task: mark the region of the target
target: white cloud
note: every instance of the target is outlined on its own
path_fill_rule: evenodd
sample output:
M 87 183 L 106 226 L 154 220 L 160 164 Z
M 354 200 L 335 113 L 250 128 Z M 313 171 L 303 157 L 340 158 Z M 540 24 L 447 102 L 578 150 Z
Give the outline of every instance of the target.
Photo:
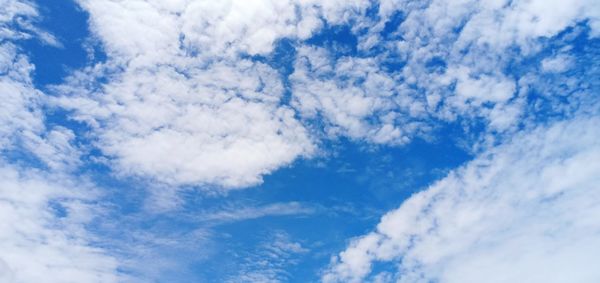
M 21 23 L 28 23 L 22 18 L 32 18 L 38 16 L 37 8 L 29 1 L 13 0 L 1 0 L 0 4 L 3 8 L 0 12 L 0 38 L 7 39 L 17 39 L 30 38 L 32 35 L 14 28 Z
M 397 209 L 386 214 L 378 225 L 377 230 L 352 241 L 346 250 L 336 257 L 322 279 L 326 282 L 360 282 L 371 276 L 378 276 L 370 273 L 378 262 L 393 262 L 397 268 L 394 277 L 399 282 L 587 282 L 600 280 L 600 273 L 594 264 L 600 249 L 600 221 L 596 218 L 600 213 L 600 189 L 598 185 L 600 178 L 600 132 L 597 118 L 580 118 L 533 130 L 516 136 L 508 143 L 484 153 L 473 161 L 453 172 L 426 190 L 412 196 Z
M 0 106 L 0 149 L 6 149 L 13 146 L 17 138 L 14 134 L 18 132 L 32 133 L 41 131 L 44 127 L 39 109 L 35 107 L 39 102 L 40 93 L 33 88 L 30 76 L 29 76 L 34 67 L 28 62 L 27 57 L 19 53 L 17 47 L 10 43 L 2 43 L 0 46 L 0 96 L 3 102 Z
M 274 42 L 283 37 L 306 38 L 321 25 L 323 17 L 332 21 L 347 21 L 346 9 L 363 9 L 369 2 L 363 1 L 320 4 L 316 1 L 283 2 L 279 1 L 259 1 L 250 3 L 246 1 L 174 1 L 78 1 L 89 12 L 92 30 L 102 43 L 109 57 L 108 63 L 84 70 L 71 78 L 71 82 L 57 88 L 64 96 L 57 100 L 58 105 L 75 111 L 74 117 L 93 125 L 93 135 L 98 138 L 97 146 L 108 156 L 113 158 L 113 164 L 119 173 L 142 176 L 170 185 L 206 185 L 227 189 L 245 187 L 261 183 L 262 176 L 303 156 L 310 156 L 314 150 L 314 142 L 304 127 L 295 117 L 295 111 L 281 102 L 284 92 L 280 75 L 268 65 L 243 58 L 244 54 L 267 54 L 272 50 Z M 99 85 L 95 82 L 108 77 L 108 82 Z
M 323 19 L 335 24 L 347 21 L 355 10 L 364 10 L 370 5 L 369 1 L 360 0 L 348 1 L 330 1 L 323 3 L 314 0 L 286 1 L 263 0 L 250 2 L 241 0 L 213 1 L 190 1 L 182 0 L 165 2 L 152 0 L 118 1 L 108 0 L 96 1 L 80 0 L 80 5 L 91 14 L 91 24 L 94 31 L 102 40 L 110 55 L 131 57 L 143 57 L 146 62 L 169 61 L 169 56 L 182 55 L 187 51 L 197 52 L 199 56 L 234 57 L 239 53 L 256 54 L 265 54 L 270 52 L 275 41 L 284 37 L 306 39 L 317 29 L 321 27 Z
M 48 129 L 44 123 L 45 117 L 40 108 L 45 102 L 44 94 L 33 85 L 32 74 L 35 68 L 18 45 L 19 41 L 30 37 L 41 38 L 44 42 L 54 38 L 46 32 L 35 27 L 32 23 L 38 15 L 36 8 L 33 4 L 25 1 L 7 1 L 0 2 L 4 9 L 0 13 L 0 35 L 5 36 L 0 44 L 0 98 L 2 102 L 0 106 L 0 151 L 7 151 L 16 150 L 20 147 L 27 149 L 48 166 L 54 169 L 65 169 L 72 168 L 78 162 L 79 152 L 71 143 L 73 136 L 72 131 L 61 127 Z
M 48 44 L 58 45 L 51 35 L 35 27 L 32 23 L 38 15 L 35 6 L 25 1 L 0 1 L 0 35 L 2 39 L 0 49 L 0 141 L 0 281 L 22 283 L 41 282 L 117 282 L 124 279 L 117 270 L 119 261 L 101 248 L 94 245 L 95 237 L 85 229 L 94 219 L 99 207 L 93 203 L 99 197 L 96 188 L 82 180 L 60 173 L 75 166 L 79 160 L 79 151 L 70 144 L 74 137 L 71 131 L 63 127 L 48 128 L 44 123 L 45 117 L 41 110 L 45 97 L 33 84 L 31 75 L 35 67 L 19 47 L 20 40 L 36 38 Z M 47 166 L 49 172 L 33 169 L 32 163 L 9 156 L 9 151 L 37 158 Z
M 17 46 L 11 43 L 1 43 L 0 48 L 0 98 L 3 102 L 0 106 L 0 151 L 7 151 L 16 150 L 20 148 L 26 149 L 52 169 L 63 170 L 74 168 L 79 161 L 79 150 L 71 144 L 74 136 L 71 130 L 61 127 L 57 127 L 48 129 L 44 123 L 44 115 L 41 110 L 45 95 L 35 88 L 32 83 L 31 74 L 34 68 L 26 56 L 22 54 Z
M 424 110 L 418 102 L 413 100 L 409 96 L 400 98 L 395 95 L 397 91 L 396 85 L 397 75 L 389 74 L 380 69 L 375 58 L 360 59 L 362 58 L 345 57 L 336 61 L 328 51 L 322 48 L 310 47 L 303 47 L 298 50 L 294 73 L 289 77 L 292 83 L 293 101 L 292 105 L 301 112 L 304 118 L 325 120 L 325 131 L 331 136 L 343 135 L 356 139 L 363 139 L 377 143 L 401 144 L 408 141 L 407 135 L 413 136 L 414 132 L 419 130 L 418 126 L 411 127 L 408 120 L 400 127 L 395 127 L 403 116 L 395 114 L 397 110 L 411 113 L 415 116 L 422 114 Z
M 35 38 L 45 44 L 55 47 L 62 47 L 62 44 L 51 34 L 37 27 L 32 23 L 40 17 L 36 5 L 30 1 L 26 0 L 0 0 L 0 6 L 4 8 L 0 12 L 0 38 L 11 40 L 18 40 Z
M 405 144 L 416 136 L 426 136 L 441 123 L 460 121 L 465 128 L 484 126 L 487 133 L 511 133 L 518 128 L 521 118 L 536 115 L 535 111 L 527 112 L 528 93 L 507 70 L 511 60 L 538 51 L 541 37 L 549 37 L 586 19 L 590 25 L 597 16 L 592 12 L 595 2 L 577 1 L 558 17 L 549 17 L 566 7 L 556 0 L 543 7 L 539 1 L 433 1 L 426 3 L 384 1 L 380 6 L 380 21 L 364 15 L 372 3 L 368 1 L 238 1 L 145 1 L 81 0 L 80 5 L 89 13 L 92 31 L 106 51 L 109 60 L 76 73 L 69 82 L 59 87 L 58 105 L 74 111 L 73 117 L 92 126 L 97 147 L 110 159 L 116 173 L 141 176 L 169 185 L 197 185 L 227 189 L 259 185 L 263 176 L 302 157 L 312 156 L 322 129 L 329 138 L 342 136 L 378 144 Z M 337 58 L 324 48 L 303 45 L 302 40 L 308 38 L 326 24 L 332 26 L 351 22 L 358 24 L 351 29 L 358 36 L 361 55 Z M 289 78 L 292 94 L 291 105 L 287 105 L 282 75 L 266 64 L 250 59 L 246 55 L 269 55 L 277 41 L 283 38 L 296 40 L 297 54 L 293 73 Z M 384 42 L 380 34 L 395 9 L 407 15 L 396 29 L 395 36 Z M 396 70 L 387 68 L 388 59 L 407 64 Z M 536 80 L 538 74 L 534 73 L 528 79 Z M 436 59 L 441 66 L 430 66 Z M 518 46 L 524 53 L 512 51 Z
M 599 5 L 597 1 L 589 0 L 571 1 L 573 2 L 536 0 L 530 1 L 494 1 L 479 1 L 476 13 L 467 24 L 462 32 L 460 41 L 465 40 L 469 42 L 474 41 L 478 44 L 489 44 L 502 47 L 517 44 L 526 49 L 531 48 L 532 41 L 539 37 L 549 37 L 553 36 L 567 27 L 572 26 L 579 21 L 590 20 L 592 29 L 598 28 L 597 22 L 600 18 Z M 592 33 L 598 33 L 598 30 L 593 30 Z
M 71 179 L 67 176 L 46 174 L 42 172 L 20 168 L 2 163 L 0 167 L 0 266 L 3 282 L 119 282 L 119 276 L 117 271 L 118 261 L 109 255 L 101 248 L 92 246 L 93 236 L 86 231 L 85 225 L 93 219 L 97 208 L 92 203 L 98 195 L 95 189 L 88 184 Z
M 71 130 L 61 126 L 57 126 L 42 134 L 42 136 L 31 133 L 23 133 L 24 137 L 24 146 L 51 169 L 55 170 L 64 171 L 75 169 L 81 162 L 80 158 L 81 154 L 80 150 L 72 145 L 75 138 L 74 134 Z
M 520 64 L 520 58 L 537 53 L 548 39 L 579 23 L 586 22 L 591 28 L 591 35 L 597 34 L 600 15 L 597 1 L 498 1 L 464 0 L 466 1 L 382 1 L 379 6 L 379 22 L 362 14 L 352 32 L 358 37 L 359 55 L 337 58 L 318 48 L 301 47 L 292 77 L 294 104 L 304 116 L 323 118 L 327 134 L 340 135 L 372 142 L 393 144 L 404 143 L 436 126 L 441 121 L 450 122 L 460 120 L 463 125 L 484 125 L 487 132 L 512 133 L 523 116 L 534 116 L 536 112 L 527 112 L 525 103 L 529 94 L 518 87 L 518 83 L 512 73 L 514 65 Z M 404 15 L 403 20 L 394 28 L 390 39 L 384 40 L 381 33 L 393 14 L 398 11 Z M 371 79 L 375 73 L 382 79 L 375 89 L 364 83 Z M 545 71 L 558 68 L 559 62 L 546 61 L 541 63 Z M 405 64 L 397 70 L 390 71 L 386 64 L 390 62 Z M 387 80 L 392 84 L 382 84 Z M 354 70 L 347 66 L 354 65 Z M 440 66 L 431 63 L 438 62 Z
M 236 66 L 220 63 L 203 68 L 180 64 L 185 73 L 180 73 L 177 66 L 167 66 L 127 70 L 104 87 L 101 93 L 84 94 L 61 99 L 60 104 L 64 107 L 77 110 L 75 117 L 91 124 L 95 133 L 99 138 L 98 146 L 108 155 L 116 158 L 114 163 L 119 171 L 129 174 L 146 176 L 168 184 L 183 185 L 205 184 L 231 188 L 253 185 L 261 182 L 261 176 L 281 166 L 288 164 L 299 156 L 312 154 L 313 146 L 306 130 L 294 117 L 293 111 L 289 107 L 278 105 L 282 92 L 281 84 L 275 73 L 267 65 L 240 60 Z
M 550 58 L 545 58 L 541 63 L 542 70 L 546 72 L 554 72 L 556 73 L 563 72 L 571 68 L 573 64 L 574 59 L 571 56 L 563 54 L 560 54 Z

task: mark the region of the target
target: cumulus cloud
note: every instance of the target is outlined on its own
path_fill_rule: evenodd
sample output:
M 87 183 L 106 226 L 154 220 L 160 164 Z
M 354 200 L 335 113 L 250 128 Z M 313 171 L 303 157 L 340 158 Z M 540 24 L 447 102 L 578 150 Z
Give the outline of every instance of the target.
M 424 191 L 413 195 L 397 209 L 383 216 L 375 231 L 353 240 L 346 249 L 335 258 L 323 278 L 324 282 L 361 282 L 372 276 L 387 277 L 387 281 L 410 282 L 563 282 L 567 281 L 590 282 L 599 280 L 600 274 L 594 266 L 594 259 L 600 250 L 600 222 L 594 217 L 599 213 L 600 191 L 598 187 L 600 167 L 597 161 L 600 157 L 598 118 L 579 117 L 573 120 L 540 127 L 529 132 L 517 135 L 508 143 L 486 152 L 460 169 L 456 170 Z M 379 262 L 393 262 L 393 276 L 372 273 Z
M 138 56 L 168 61 L 165 56 L 192 52 L 199 56 L 220 57 L 237 56 L 239 52 L 253 55 L 269 53 L 272 49 L 274 42 L 283 37 L 290 37 L 303 39 L 307 38 L 317 29 L 323 25 L 323 20 L 333 23 L 343 23 L 352 15 L 352 11 L 360 11 L 369 7 L 370 2 L 362 0 L 325 2 L 312 0 L 294 1 L 289 0 L 283 1 L 264 0 L 251 2 L 236 0 L 218 1 L 168 1 L 140 0 L 123 2 L 110 0 L 96 1 L 81 0 L 77 2 L 91 14 L 91 25 L 95 33 L 102 39 L 109 54 L 129 57 Z
M 64 96 L 58 99 L 57 104 L 73 111 L 73 118 L 86 122 L 93 127 L 93 134 L 98 140 L 96 146 L 113 159 L 113 165 L 124 174 L 142 176 L 171 185 L 205 185 L 228 189 L 251 186 L 261 182 L 262 176 L 303 156 L 310 156 L 314 150 L 314 142 L 303 125 L 295 117 L 295 110 L 282 103 L 284 89 L 280 74 L 268 65 L 243 57 L 270 53 L 276 40 L 286 37 L 305 39 L 326 20 L 343 22 L 348 18 L 346 9 L 362 10 L 368 2 L 362 1 L 321 4 L 315 1 L 288 2 L 284 1 L 225 1 L 221 2 L 201 1 L 176 1 L 167 3 L 160 1 L 78 1 L 90 15 L 90 24 L 95 36 L 101 41 L 109 59 L 72 77 L 70 82 L 57 88 Z
M 596 111 L 588 99 L 598 70 L 581 63 L 596 61 L 583 46 L 583 59 L 571 54 L 571 49 L 543 50 L 546 42 L 566 45 L 563 37 L 597 36 L 600 29 L 598 1 L 403 1 L 296 1 L 80 0 L 76 2 L 89 14 L 92 42 L 100 42 L 107 56 L 104 62 L 92 62 L 53 88 L 55 96 L 49 99 L 33 85 L 32 74 L 35 68 L 19 46 L 19 41 L 34 39 L 59 47 L 57 39 L 34 24 L 39 14 L 30 1 L 0 0 L 0 151 L 0 209 L 4 210 L 0 233 L 0 279 L 21 282 L 51 281 L 118 281 L 118 261 L 93 244 L 94 236 L 85 228 L 96 212 L 94 187 L 64 174 L 80 166 L 82 153 L 74 143 L 79 139 L 98 149 L 116 174 L 143 177 L 158 188 L 177 188 L 154 193 L 160 205 L 181 204 L 174 194 L 179 186 L 199 186 L 226 190 L 259 184 L 265 174 L 314 154 L 321 138 L 345 137 L 369 143 L 399 145 L 428 133 L 438 125 L 458 121 L 465 127 L 482 127 L 485 138 L 507 133 L 507 141 L 527 121 L 536 121 L 537 113 L 565 113 L 581 108 Z M 597 250 L 597 223 L 586 216 L 598 205 L 593 183 L 597 183 L 598 133 L 593 127 L 597 120 L 580 118 L 517 136 L 505 145 L 488 152 L 409 201 L 383 219 L 377 231 L 354 241 L 334 262 L 324 277 L 324 281 L 359 281 L 372 275 L 373 282 L 396 280 L 485 281 L 484 272 L 513 282 L 519 272 L 502 259 L 510 256 L 516 268 L 564 270 L 563 274 L 597 279 L 598 274 L 582 272 L 591 268 L 585 258 Z M 265 281 L 286 280 L 285 263 L 307 249 L 285 237 L 277 236 L 260 248 L 266 253 L 250 258 L 238 280 Z M 313 210 L 296 203 L 277 203 L 257 208 L 238 208 L 206 215 L 204 221 L 223 222 L 257 218 L 270 215 L 310 214 Z M 90 132 L 80 138 L 66 126 L 49 127 L 45 122 L 44 107 L 58 107 L 69 112 L 67 117 L 88 124 Z M 282 38 L 290 41 L 295 50 L 289 76 L 270 65 L 275 47 Z M 350 26 L 348 37 L 356 40 L 356 45 L 346 49 L 341 43 L 319 44 L 309 40 L 325 28 L 324 35 L 342 25 Z M 160 240 L 142 232 L 133 236 L 142 248 L 156 240 L 165 250 L 184 249 L 178 234 Z M 10 165 L 10 151 L 37 158 L 47 172 Z M 376 261 L 394 261 L 400 269 L 371 275 Z M 558 280 L 562 277 L 540 272 L 526 280 Z M 193 231 L 185 243 L 207 238 L 203 231 Z M 155 252 L 140 253 L 154 261 Z
M 13 151 L 21 149 L 29 152 L 43 163 L 50 168 L 58 170 L 69 170 L 74 168 L 79 162 L 80 151 L 73 144 L 74 135 L 71 130 L 63 127 L 48 128 L 44 122 L 45 118 L 41 108 L 44 103 L 44 94 L 33 86 L 31 74 L 35 68 L 20 50 L 18 46 L 10 42 L 0 43 L 0 97 L 3 102 L 0 106 L 0 151 Z

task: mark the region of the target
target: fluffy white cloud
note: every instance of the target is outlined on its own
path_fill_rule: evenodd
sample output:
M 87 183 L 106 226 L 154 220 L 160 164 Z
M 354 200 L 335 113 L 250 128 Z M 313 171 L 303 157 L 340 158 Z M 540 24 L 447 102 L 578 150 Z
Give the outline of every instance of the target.
M 322 279 L 326 282 L 361 282 L 371 276 L 378 276 L 370 272 L 378 262 L 393 262 L 397 268 L 393 277 L 385 275 L 390 281 L 407 282 L 593 282 L 600 279 L 600 273 L 594 264 L 600 249 L 600 221 L 596 218 L 600 213 L 600 163 L 600 130 L 597 126 L 599 118 L 580 118 L 533 130 L 516 136 L 508 143 L 488 151 L 425 190 L 412 196 L 397 209 L 386 214 L 373 232 L 352 241 L 347 249 L 336 257 Z
M 28 1 L 14 0 L 1 0 L 0 4 L 3 8 L 0 12 L 0 38 L 7 39 L 18 39 L 31 38 L 32 35 L 26 32 L 20 30 L 16 27 L 22 27 L 23 25 L 30 26 L 30 24 L 24 19 L 30 19 L 38 15 L 36 7 Z
M 0 38 L 4 40 L 15 40 L 30 39 L 34 38 L 38 40 L 42 43 L 56 47 L 61 47 L 62 45 L 53 35 L 37 27 L 33 23 L 39 16 L 39 15 L 36 5 L 27 0 L 0 0 L 0 6 L 4 8 L 0 12 Z
M 33 87 L 30 75 L 34 68 L 25 55 L 21 53 L 14 41 L 31 37 L 33 35 L 19 28 L 37 15 L 36 7 L 26 1 L 2 0 L 0 4 L 4 8 L 0 12 L 0 54 L 0 97 L 3 102 L 0 106 L 0 150 L 5 150 L 13 146 L 18 140 L 15 134 L 20 132 L 28 134 L 37 133 L 44 129 L 41 113 L 38 108 L 41 93 Z
M 314 144 L 304 126 L 296 119 L 294 110 L 282 103 L 284 91 L 280 75 L 268 65 L 244 58 L 245 54 L 253 55 L 270 53 L 276 40 L 285 37 L 305 39 L 326 20 L 334 22 L 348 20 L 347 9 L 358 10 L 367 7 L 368 1 L 320 4 L 316 1 L 224 1 L 220 2 L 206 1 L 104 1 L 79 1 L 82 7 L 89 12 L 92 29 L 104 46 L 109 58 L 106 64 L 92 67 L 72 77 L 69 83 L 57 88 L 64 96 L 56 100 L 58 105 L 74 111 L 74 117 L 91 125 L 99 147 L 107 156 L 112 157 L 118 172 L 146 177 L 171 185 L 212 185 L 226 189 L 243 187 L 260 183 L 263 175 L 289 163 L 301 156 L 310 156 L 314 150 Z M 107 83 L 96 83 L 107 78 Z
M 183 66 L 185 73 L 179 73 L 176 66 L 129 69 L 104 86 L 101 93 L 75 95 L 61 99 L 60 104 L 65 107 L 76 110 L 75 117 L 91 124 L 99 140 L 97 145 L 108 155 L 116 158 L 114 163 L 120 171 L 128 174 L 147 176 L 168 184 L 185 185 L 208 184 L 229 188 L 247 186 L 259 183 L 262 175 L 291 162 L 299 156 L 311 154 L 313 146 L 306 130 L 295 118 L 291 108 L 279 104 L 283 89 L 277 76 L 267 65 L 240 60 L 236 66 L 220 63 L 203 68 L 192 66 Z

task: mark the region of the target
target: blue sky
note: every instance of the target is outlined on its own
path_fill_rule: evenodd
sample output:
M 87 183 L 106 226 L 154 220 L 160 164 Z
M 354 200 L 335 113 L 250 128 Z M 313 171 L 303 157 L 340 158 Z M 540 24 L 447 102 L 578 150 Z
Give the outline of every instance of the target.
M 567 282 L 598 282 L 600 273 L 594 265 L 600 253 L 600 97 L 600 6 L 594 1 L 441 1 L 364 0 L 342 1 L 216 1 L 94 0 L 52 1 L 0 0 L 0 129 L 0 282 Z

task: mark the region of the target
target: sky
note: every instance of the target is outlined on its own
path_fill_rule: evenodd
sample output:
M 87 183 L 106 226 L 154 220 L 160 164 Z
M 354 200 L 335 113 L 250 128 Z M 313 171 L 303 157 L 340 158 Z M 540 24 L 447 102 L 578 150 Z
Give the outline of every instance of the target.
M 600 2 L 593 0 L 379 0 L 223 0 L 64 0 L 58 1 L 0 0 L 0 282 L 16 283 L 123 282 L 400 282 L 404 283 L 505 282 L 600 282 L 600 148 Z

